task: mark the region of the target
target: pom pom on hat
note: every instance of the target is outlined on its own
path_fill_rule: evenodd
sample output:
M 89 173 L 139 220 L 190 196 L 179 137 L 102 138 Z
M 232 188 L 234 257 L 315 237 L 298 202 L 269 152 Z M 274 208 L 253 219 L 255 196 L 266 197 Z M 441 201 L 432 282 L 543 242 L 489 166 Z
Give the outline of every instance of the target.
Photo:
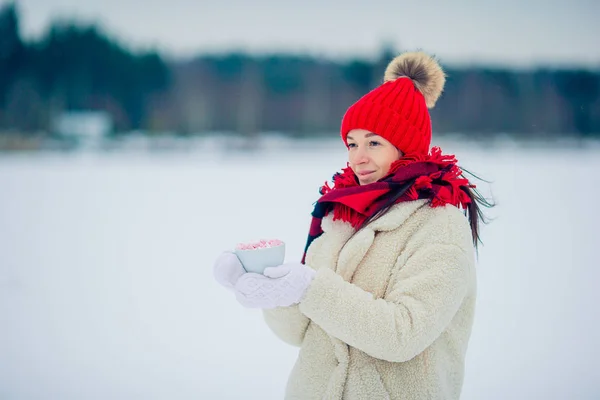
M 384 74 L 384 82 L 393 81 L 402 77 L 407 77 L 411 79 L 419 91 L 423 94 L 428 108 L 433 108 L 436 102 L 442 93 L 445 84 L 446 76 L 438 62 L 431 56 L 423 52 L 408 52 L 395 57 L 388 65 Z

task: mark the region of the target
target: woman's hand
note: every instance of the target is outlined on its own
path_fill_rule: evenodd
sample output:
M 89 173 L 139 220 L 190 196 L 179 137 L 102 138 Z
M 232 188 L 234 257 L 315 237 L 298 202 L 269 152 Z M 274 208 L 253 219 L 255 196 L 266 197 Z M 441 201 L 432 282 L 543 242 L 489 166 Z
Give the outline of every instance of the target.
M 221 253 L 214 264 L 213 271 L 214 276 L 218 283 L 230 290 L 234 290 L 234 287 L 239 278 L 246 273 L 246 272 L 237 256 L 232 251 L 226 251 Z
M 253 273 L 246 273 L 239 277 L 234 286 L 237 300 L 246 307 L 251 308 L 258 308 L 269 309 L 279 307 L 286 307 L 299 303 L 303 298 L 317 271 L 301 263 L 287 263 L 277 267 L 265 268 L 264 275 Z

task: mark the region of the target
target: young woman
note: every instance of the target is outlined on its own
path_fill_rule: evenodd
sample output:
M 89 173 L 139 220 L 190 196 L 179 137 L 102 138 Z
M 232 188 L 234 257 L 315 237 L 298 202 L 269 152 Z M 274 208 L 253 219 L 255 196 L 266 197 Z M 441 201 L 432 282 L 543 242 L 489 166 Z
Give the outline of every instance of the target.
M 428 109 L 434 106 L 444 87 L 445 75 L 436 60 L 421 51 L 399 55 L 386 68 L 383 84 L 366 94 L 348 109 L 342 121 L 341 137 L 348 150 L 348 167 L 334 176 L 332 188 L 326 183 L 315 206 L 305 253 L 300 263 L 289 263 L 265 270 L 264 275 L 245 272 L 235 254 L 224 252 L 216 261 L 214 271 L 217 281 L 234 291 L 239 302 L 247 307 L 262 308 L 267 325 L 283 340 L 300 348 L 299 356 L 287 383 L 286 399 L 458 399 L 462 389 L 464 363 L 475 311 L 476 283 L 474 252 L 479 240 L 478 225 L 481 205 L 488 205 L 464 176 L 454 156 L 444 156 L 439 148 L 431 148 L 431 123 Z

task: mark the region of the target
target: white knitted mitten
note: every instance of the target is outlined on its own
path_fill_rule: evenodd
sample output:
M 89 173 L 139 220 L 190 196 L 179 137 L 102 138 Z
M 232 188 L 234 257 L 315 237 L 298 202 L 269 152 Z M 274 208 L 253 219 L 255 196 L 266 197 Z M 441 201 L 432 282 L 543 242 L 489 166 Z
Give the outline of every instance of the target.
M 225 251 L 219 255 L 214 264 L 213 271 L 214 276 L 218 283 L 232 291 L 238 279 L 246 272 L 237 256 L 232 251 Z
M 310 267 L 300 263 L 288 263 L 277 267 L 265 268 L 264 275 L 252 273 L 243 274 L 237 281 L 234 288 L 237 300 L 246 307 L 268 309 L 279 307 L 286 307 L 300 302 L 303 298 L 310 284 L 314 278 L 316 271 Z

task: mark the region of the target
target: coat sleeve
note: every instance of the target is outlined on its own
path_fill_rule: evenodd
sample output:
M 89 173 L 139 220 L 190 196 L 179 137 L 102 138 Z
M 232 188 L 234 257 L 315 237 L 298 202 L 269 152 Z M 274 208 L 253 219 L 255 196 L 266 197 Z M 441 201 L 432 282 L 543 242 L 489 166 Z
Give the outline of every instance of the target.
M 435 341 L 448 325 L 458 310 L 468 290 L 473 256 L 457 245 L 436 243 L 421 246 L 401 265 L 396 264 L 393 268 L 401 268 L 391 290 L 385 299 L 374 299 L 372 294 L 347 281 L 328 268 L 319 270 L 300 305 L 300 311 L 329 334 L 373 357 L 392 362 L 403 362 L 411 359 L 423 351 Z
M 268 326 L 273 332 L 278 337 L 285 342 L 298 347 L 302 344 L 310 319 L 300 312 L 298 304 L 288 307 L 280 307 L 273 309 L 263 309 L 263 316 Z

